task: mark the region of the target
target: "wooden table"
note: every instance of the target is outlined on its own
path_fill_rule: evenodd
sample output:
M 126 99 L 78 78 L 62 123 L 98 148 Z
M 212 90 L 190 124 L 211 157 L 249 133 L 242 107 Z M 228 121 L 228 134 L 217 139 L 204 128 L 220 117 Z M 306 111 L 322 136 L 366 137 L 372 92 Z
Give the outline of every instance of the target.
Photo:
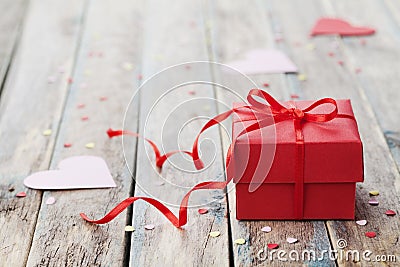
M 338 249 L 337 240 L 345 239 L 349 250 L 372 251 L 373 255 L 395 255 L 400 262 L 399 235 L 399 216 L 389 217 L 384 214 L 388 208 L 399 212 L 400 181 L 398 169 L 400 162 L 400 108 L 398 104 L 400 97 L 400 2 L 389 0 L 325 0 L 206 1 L 71 0 L 2 0 L 0 4 L 0 72 L 1 97 L 0 102 L 0 266 L 212 266 L 289 265 L 282 261 L 260 261 L 256 254 L 269 243 L 278 243 L 283 250 L 314 250 L 318 253 L 330 249 Z M 279 99 L 288 99 L 295 93 L 302 99 L 316 99 L 326 96 L 351 99 L 364 145 L 365 182 L 357 186 L 356 219 L 367 219 L 368 225 L 360 226 L 353 221 L 258 221 L 238 222 L 235 217 L 235 197 L 232 188 L 196 194 L 192 203 L 197 204 L 212 200 L 209 214 L 199 215 L 196 208 L 189 210 L 189 224 L 182 229 L 174 228 L 157 210 L 139 201 L 109 224 L 98 226 L 86 223 L 78 216 L 81 211 L 95 218 L 101 217 L 123 199 L 149 191 L 156 197 L 170 203 L 178 203 L 187 189 L 180 189 L 156 182 L 160 178 L 146 144 L 133 138 L 124 138 L 125 156 L 122 152 L 121 138 L 108 139 L 106 131 L 109 127 L 121 129 L 125 110 L 133 94 L 146 79 L 166 67 L 183 62 L 198 60 L 229 62 L 244 56 L 246 52 L 258 48 L 275 48 L 284 51 L 298 66 L 307 81 L 299 81 L 295 74 L 258 75 L 250 76 L 260 87 L 266 82 L 270 84 L 269 92 Z M 209 85 L 190 85 L 160 103 L 150 122 L 146 124 L 146 118 L 156 98 L 176 83 L 194 80 L 217 81 L 231 86 L 244 97 L 250 86 L 241 80 L 220 79 L 212 66 L 182 70 L 152 81 L 152 85 L 133 99 L 126 119 L 129 130 L 143 132 L 159 144 L 168 140 L 176 141 L 179 127 L 163 129 L 161 124 L 172 107 L 195 96 L 230 103 L 232 96 L 225 91 Z M 117 184 L 113 189 L 49 191 L 30 190 L 24 187 L 23 180 L 28 174 L 41 170 L 56 169 L 59 161 L 73 155 L 98 155 L 106 160 Z M 199 181 L 222 179 L 224 156 L 230 141 L 228 137 L 216 128 L 206 134 L 215 141 L 214 146 L 204 146 L 203 153 L 213 152 L 216 157 L 211 167 L 201 174 L 178 172 L 174 165 L 167 163 L 160 174 L 166 179 L 189 187 Z M 338 16 L 360 25 L 366 24 L 375 27 L 378 33 L 372 37 L 356 38 L 321 37 L 309 39 L 309 30 L 320 16 Z M 172 112 L 169 120 L 184 121 L 197 116 L 211 117 L 225 108 L 214 101 L 212 105 L 200 104 L 186 106 L 188 112 Z M 371 266 L 379 263 L 338 259 L 333 261 L 326 257 L 321 261 L 290 261 L 290 265 L 331 266 Z M 182 133 L 178 144 L 189 150 L 194 137 L 206 120 L 191 121 Z M 379 206 L 368 206 L 369 190 L 380 190 Z M 365 237 L 366 231 L 376 231 L 377 237 L 372 239 Z M 292 245 L 286 242 L 288 236 L 295 237 L 300 241 Z M 137 229 L 133 233 L 124 231 L 125 225 L 132 225 Z M 272 232 L 264 233 L 259 230 L 266 225 L 272 226 Z M 220 237 L 210 238 L 209 231 L 220 231 Z M 57 199 L 54 205 L 45 204 L 49 196 Z M 243 246 L 233 243 L 236 238 L 245 238 Z M 26 191 L 26 198 L 16 198 L 15 193 Z M 155 224 L 155 230 L 144 230 L 145 224 Z M 96 144 L 92 150 L 84 146 L 89 142 Z M 48 137 L 41 133 L 47 129 L 53 130 Z M 398 262 L 386 262 L 386 266 L 398 266 Z

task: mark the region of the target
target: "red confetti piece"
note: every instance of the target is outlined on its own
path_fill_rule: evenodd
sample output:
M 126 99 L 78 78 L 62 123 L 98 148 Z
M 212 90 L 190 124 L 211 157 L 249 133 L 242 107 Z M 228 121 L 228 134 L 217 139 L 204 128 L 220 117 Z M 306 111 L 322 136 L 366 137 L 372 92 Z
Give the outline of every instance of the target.
M 66 148 L 68 148 L 72 146 L 72 144 L 70 143 L 65 143 L 64 146 Z
M 26 197 L 26 193 L 22 191 L 22 192 L 17 193 L 15 196 L 20 198 L 25 197 Z
M 269 84 L 267 83 L 263 83 L 264 88 L 265 87 L 269 87 Z
M 273 244 L 267 244 L 267 247 L 272 250 L 273 249 L 275 249 L 279 247 L 279 245 L 277 244 L 271 243 Z
M 78 104 L 77 107 L 78 108 L 80 109 L 85 107 L 85 104 Z
M 296 94 L 292 94 L 289 96 L 293 99 L 297 99 L 300 97 Z
M 73 79 L 72 78 L 68 78 L 67 80 L 68 84 L 72 84 L 73 83 Z
M 99 100 L 102 101 L 106 101 L 108 98 L 106 96 L 102 96 L 102 98 L 101 96 Z
M 88 116 L 84 116 L 82 117 L 81 118 L 82 121 L 86 121 L 90 118 Z
M 142 80 L 143 77 L 140 73 L 137 78 L 139 79 L 137 80 Z
M 204 208 L 200 208 L 199 210 L 198 208 L 198 213 L 200 214 L 204 214 L 208 213 L 208 209 Z
M 341 60 L 340 61 L 339 59 L 338 64 L 342 66 L 344 65 L 344 62 Z
M 329 51 L 328 56 L 333 57 L 336 55 L 332 52 L 330 52 Z
M 371 238 L 375 238 L 376 237 L 376 233 L 374 232 L 367 232 L 366 231 L 365 236 Z
M 389 216 L 393 216 L 396 215 L 396 212 L 392 210 L 388 209 L 390 210 L 388 210 L 384 213 Z

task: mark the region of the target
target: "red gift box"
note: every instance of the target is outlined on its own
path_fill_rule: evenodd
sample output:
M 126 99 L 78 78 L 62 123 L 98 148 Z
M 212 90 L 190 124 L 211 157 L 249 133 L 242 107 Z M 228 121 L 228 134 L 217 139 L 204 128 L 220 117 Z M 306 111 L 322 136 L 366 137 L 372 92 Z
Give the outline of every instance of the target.
M 236 190 L 236 215 L 239 220 L 268 220 L 335 219 L 354 219 L 356 182 L 363 182 L 363 158 L 362 145 L 351 105 L 350 100 L 336 100 L 339 115 L 331 120 L 322 122 L 302 120 L 298 130 L 294 125 L 295 119 L 287 119 L 272 123 L 268 126 L 243 134 L 246 128 L 258 121 L 262 121 L 265 114 L 252 110 L 238 112 L 234 114 L 232 130 L 233 142 L 231 161 L 227 168 L 228 176 L 233 178 Z M 303 111 L 314 102 L 308 101 L 285 102 L 283 106 L 290 107 L 304 117 Z M 333 108 L 329 105 L 319 105 L 312 113 L 329 113 Z M 235 104 L 234 108 L 239 109 L 246 104 Z M 250 186 L 251 182 L 257 188 L 254 192 Z M 303 135 L 300 143 L 298 134 Z

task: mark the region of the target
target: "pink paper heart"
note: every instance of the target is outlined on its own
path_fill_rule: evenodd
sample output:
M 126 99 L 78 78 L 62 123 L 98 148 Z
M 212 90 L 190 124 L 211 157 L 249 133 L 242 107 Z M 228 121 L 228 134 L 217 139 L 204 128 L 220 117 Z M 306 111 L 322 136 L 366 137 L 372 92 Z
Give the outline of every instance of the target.
M 296 65 L 282 52 L 278 50 L 265 50 L 259 49 L 257 50 L 253 50 L 247 53 L 244 59 L 227 63 L 227 65 L 245 74 L 251 74 L 274 73 L 293 73 L 298 71 Z
M 58 166 L 58 170 L 50 170 L 33 173 L 24 180 L 24 185 L 30 188 L 37 189 L 72 189 L 95 188 L 102 188 L 117 187 L 111 175 L 106 163 L 102 158 L 93 156 L 77 156 L 65 159 L 59 162 Z
M 371 35 L 375 33 L 374 29 L 367 27 L 357 27 L 352 25 L 348 22 L 344 20 L 335 18 L 320 18 L 316 23 L 311 32 L 311 36 L 322 35 L 329 35 L 336 34 L 342 36 L 356 36 Z

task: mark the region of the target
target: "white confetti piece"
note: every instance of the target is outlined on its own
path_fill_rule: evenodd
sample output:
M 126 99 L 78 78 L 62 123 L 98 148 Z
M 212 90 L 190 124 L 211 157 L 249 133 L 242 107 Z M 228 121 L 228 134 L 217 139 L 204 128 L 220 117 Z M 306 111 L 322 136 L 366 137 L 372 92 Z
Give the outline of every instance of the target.
M 53 205 L 56 201 L 57 200 L 53 197 L 49 197 L 49 199 L 48 197 L 45 203 L 47 205 Z
M 152 230 L 156 227 L 155 226 L 154 224 L 149 224 L 147 225 L 146 225 L 143 227 L 147 230 Z
M 272 231 L 272 228 L 270 226 L 266 226 L 262 228 L 261 231 L 266 232 L 267 232 L 267 233 Z
M 299 240 L 297 239 L 292 237 L 288 237 L 287 240 L 288 243 L 291 244 L 295 243 Z
M 359 220 L 355 222 L 357 223 L 356 224 L 363 226 L 367 224 L 367 221 L 365 220 Z

